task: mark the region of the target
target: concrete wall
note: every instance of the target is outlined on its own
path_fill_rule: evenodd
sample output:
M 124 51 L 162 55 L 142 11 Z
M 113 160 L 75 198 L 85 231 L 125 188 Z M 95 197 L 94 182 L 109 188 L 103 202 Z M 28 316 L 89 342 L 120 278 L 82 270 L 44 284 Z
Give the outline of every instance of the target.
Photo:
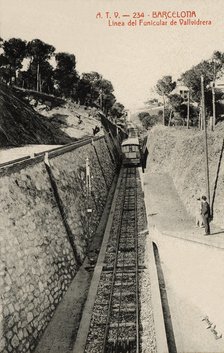
M 46 167 L 42 157 L 38 157 L 32 160 L 25 161 L 15 166 L 0 169 L 1 206 L 0 217 L 0 352 L 28 352 L 32 351 L 59 303 L 76 273 L 80 264 L 84 260 L 89 242 L 93 236 L 101 216 L 112 181 L 116 172 L 117 166 L 112 159 L 104 138 L 89 144 L 49 159 L 50 167 Z M 86 188 L 85 161 L 88 156 L 90 163 L 92 191 L 87 205 L 86 198 Z M 87 214 L 86 207 L 92 208 L 92 213 Z M 89 230 L 87 226 L 89 222 Z

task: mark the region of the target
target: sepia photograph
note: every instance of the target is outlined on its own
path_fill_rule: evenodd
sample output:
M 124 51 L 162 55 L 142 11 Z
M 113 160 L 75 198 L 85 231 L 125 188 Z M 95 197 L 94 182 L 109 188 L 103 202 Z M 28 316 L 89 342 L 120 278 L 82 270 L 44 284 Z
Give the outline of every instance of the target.
M 0 0 L 0 291 L 0 353 L 224 353 L 224 64 L 224 0 Z

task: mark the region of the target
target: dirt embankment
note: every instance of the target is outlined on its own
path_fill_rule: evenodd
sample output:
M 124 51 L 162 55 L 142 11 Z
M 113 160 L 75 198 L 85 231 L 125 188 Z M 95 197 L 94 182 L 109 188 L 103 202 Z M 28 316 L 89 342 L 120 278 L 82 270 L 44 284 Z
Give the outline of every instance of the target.
M 204 131 L 182 128 L 175 128 L 160 126 L 156 126 L 150 131 L 148 139 L 148 146 L 149 154 L 147 162 L 147 172 L 166 173 L 170 175 L 173 180 L 180 197 L 191 215 L 195 215 L 195 204 L 196 198 L 206 194 L 204 140 Z M 224 167 L 223 152 L 224 130 L 224 124 L 218 124 L 215 132 L 208 132 L 209 169 L 210 175 L 210 186 L 211 204 L 214 216 L 214 223 L 224 228 L 224 204 L 223 200 L 224 190 Z
M 13 146 L 21 146 L 27 144 L 63 144 L 72 142 L 72 139 L 65 133 L 59 129 L 56 129 L 52 124 L 39 114 L 33 110 L 31 106 L 24 101 L 20 99 L 14 90 L 0 83 L 0 109 L 1 113 L 0 118 L 0 147 Z
M 83 107 L 78 105 L 71 101 L 61 99 L 41 93 L 23 90 L 16 88 L 12 88 L 0 83 L 0 147 L 15 146 L 22 146 L 30 144 L 46 144 L 50 145 L 59 144 L 65 144 L 87 136 L 93 136 L 93 131 L 97 125 L 100 129 L 98 135 L 103 134 L 101 127 L 99 112 L 96 108 Z
M 64 103 L 51 108 L 49 108 L 47 104 L 42 104 L 34 99 L 29 102 L 33 105 L 35 110 L 44 116 L 47 121 L 50 121 L 53 126 L 57 129 L 59 128 L 65 133 L 72 138 L 79 139 L 88 136 L 93 136 L 93 131 L 96 127 L 96 125 L 100 129 L 96 136 L 103 135 L 103 131 L 101 128 L 101 124 L 100 120 L 99 111 L 95 108 L 81 106 L 75 103 L 70 100 L 65 101 Z

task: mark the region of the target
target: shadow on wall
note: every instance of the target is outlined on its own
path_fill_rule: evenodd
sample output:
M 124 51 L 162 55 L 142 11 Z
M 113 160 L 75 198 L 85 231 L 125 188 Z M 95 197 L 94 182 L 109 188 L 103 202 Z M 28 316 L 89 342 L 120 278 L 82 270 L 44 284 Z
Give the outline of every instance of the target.
M 63 223 L 67 234 L 68 240 L 70 244 L 73 251 L 74 256 L 76 261 L 79 266 L 81 266 L 83 259 L 80 258 L 80 256 L 77 251 L 76 247 L 74 243 L 73 235 L 68 222 L 67 221 L 66 215 L 64 210 L 64 206 L 62 201 L 59 195 L 57 184 L 55 180 L 52 172 L 50 166 L 45 163 L 45 165 L 49 178 L 52 189 L 56 200 L 59 211 L 61 215 L 62 221 Z
M 153 250 L 155 258 L 156 265 L 159 284 L 160 293 L 162 306 L 164 321 L 168 347 L 170 353 L 177 353 L 177 351 L 174 334 L 173 329 L 171 314 L 170 312 L 168 299 L 166 289 L 166 285 L 160 260 L 159 252 L 158 249 L 157 245 L 153 242 Z
M 221 165 L 223 155 L 224 147 L 224 138 L 223 141 L 221 150 L 218 164 L 216 176 L 214 188 L 213 193 L 211 205 L 211 213 L 213 217 L 214 212 L 213 214 L 214 205 L 216 194 L 217 187 L 219 176 Z

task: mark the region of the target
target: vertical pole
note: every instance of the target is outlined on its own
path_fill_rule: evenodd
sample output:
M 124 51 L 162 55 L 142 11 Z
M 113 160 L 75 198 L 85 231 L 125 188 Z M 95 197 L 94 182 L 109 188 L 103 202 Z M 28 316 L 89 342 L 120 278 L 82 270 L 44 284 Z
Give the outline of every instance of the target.
M 202 130 L 202 99 L 200 100 L 199 113 L 199 129 Z
M 39 73 L 39 92 L 42 92 L 42 84 L 41 77 L 41 73 Z
M 204 88 L 204 78 L 202 74 L 201 79 L 201 87 L 202 105 L 202 119 L 204 123 L 204 143 L 205 159 L 205 163 L 206 181 L 206 186 L 207 196 L 209 204 L 210 204 L 210 194 L 209 175 L 209 170 L 208 157 L 208 153 L 207 134 L 207 130 L 205 114 L 205 107 Z
M 165 95 L 163 95 L 163 124 L 165 127 Z
M 99 95 L 100 101 L 100 107 L 103 112 L 103 95 L 102 97 L 103 93 L 102 88 L 100 91 L 100 97 Z
M 87 225 L 87 249 L 89 248 L 90 234 L 90 220 L 89 218 L 92 211 L 92 210 L 90 207 L 90 201 L 91 189 L 90 172 L 89 159 L 87 156 L 86 161 L 86 207 Z
M 189 129 L 189 124 L 190 110 L 190 91 L 188 91 L 188 95 L 187 110 L 187 129 Z
M 172 125 L 171 124 L 171 120 L 173 111 L 171 109 L 170 113 L 168 126 Z
M 37 69 L 37 75 L 36 82 L 37 80 L 36 85 L 36 89 L 38 93 L 39 89 L 39 64 L 38 62 Z
M 211 126 L 211 130 L 214 131 L 216 119 L 216 114 L 215 99 L 215 81 L 213 81 L 212 84 L 212 101 L 213 113 L 213 117 Z
M 87 192 L 87 196 L 88 198 L 90 191 L 91 193 L 91 188 L 90 173 L 89 159 L 87 156 L 86 161 L 86 182 Z

